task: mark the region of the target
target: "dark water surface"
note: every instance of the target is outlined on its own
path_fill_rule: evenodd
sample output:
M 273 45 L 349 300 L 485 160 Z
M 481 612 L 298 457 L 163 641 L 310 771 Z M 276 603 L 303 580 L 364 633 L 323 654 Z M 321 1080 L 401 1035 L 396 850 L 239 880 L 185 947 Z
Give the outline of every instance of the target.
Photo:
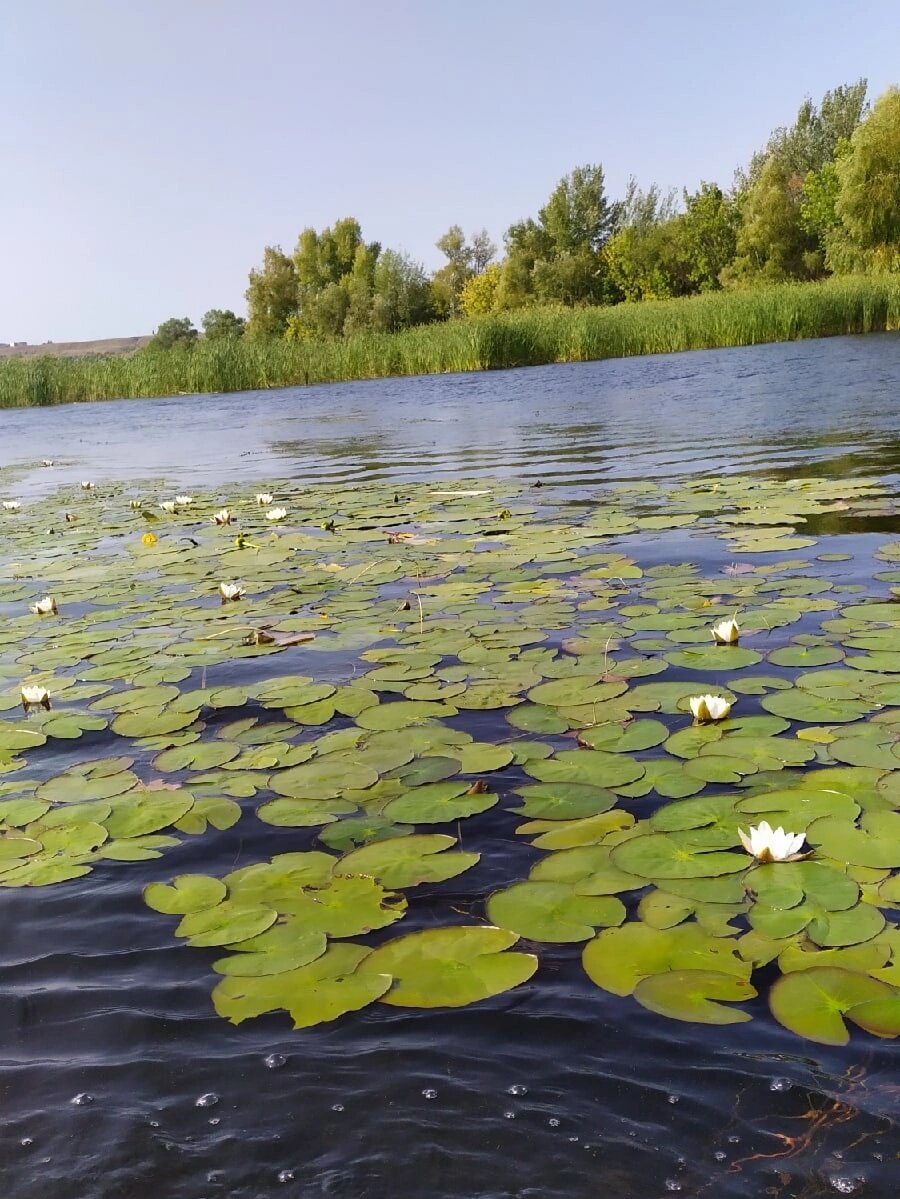
M 844 1193 L 887 1199 L 900 1191 L 898 1045 L 855 1035 L 844 1050 L 804 1043 L 773 1022 L 759 999 L 752 1023 L 721 1028 L 677 1024 L 597 989 L 581 971 L 579 946 L 540 946 L 541 971 L 524 987 L 461 1011 L 392 1009 L 377 1004 L 330 1025 L 292 1033 L 284 1016 L 263 1017 L 234 1029 L 210 1007 L 210 964 L 220 952 L 186 950 L 141 899 L 142 885 L 160 875 L 159 862 L 118 869 L 113 863 L 62 887 L 0 891 L 0 1196 L 12 1199 L 256 1199 L 263 1196 L 387 1199 L 654 1199 L 672 1193 L 721 1199 L 805 1199 Z M 235 480 L 403 480 L 501 475 L 566 486 L 571 499 L 602 482 L 724 473 L 896 476 L 900 471 L 900 336 L 884 335 L 488 374 L 402 380 L 238 395 L 196 397 L 0 412 L 0 465 L 21 465 L 20 495 L 73 479 L 166 479 L 179 489 L 216 486 L 225 498 Z M 501 805 L 477 819 L 482 863 L 461 878 L 410 896 L 410 928 L 436 923 L 447 906 L 481 919 L 486 894 L 525 875 L 539 853 L 514 838 L 515 819 Z M 311 833 L 242 821 L 230 831 L 189 840 L 166 856 L 164 873 L 223 872 L 242 862 L 312 845 Z M 821 529 L 817 552 L 854 548 L 859 563 L 871 540 L 861 529 Z M 88 735 L 52 765 L 113 752 L 111 734 Z M 641 561 L 672 560 L 688 540 L 669 535 L 645 546 Z M 492 713 L 478 713 L 466 727 L 490 740 Z M 52 472 L 35 466 L 43 456 L 58 461 Z

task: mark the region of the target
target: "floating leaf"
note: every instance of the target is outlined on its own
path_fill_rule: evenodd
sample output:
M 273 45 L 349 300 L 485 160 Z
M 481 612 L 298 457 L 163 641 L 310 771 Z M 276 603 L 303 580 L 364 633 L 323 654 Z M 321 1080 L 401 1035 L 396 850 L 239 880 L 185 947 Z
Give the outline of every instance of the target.
M 502 993 L 528 980 L 537 968 L 537 960 L 532 954 L 507 951 L 520 938 L 515 934 L 503 929 L 480 926 L 456 926 L 423 930 L 387 942 L 372 952 L 361 966 L 361 972 L 367 976 L 392 976 L 394 984 L 390 991 L 382 996 L 382 1002 L 395 1006 L 424 1007 L 459 1007 Z
M 310 963 L 293 970 L 259 977 L 225 977 L 213 990 L 213 1002 L 217 1013 L 235 1024 L 283 1008 L 290 1014 L 295 1028 L 304 1028 L 331 1021 L 348 1012 L 357 1011 L 384 995 L 391 985 L 391 975 L 369 971 L 364 974 L 357 968 L 370 956 L 364 947 L 353 945 L 335 945 Z
M 774 1016 L 782 1025 L 801 1036 L 826 1045 L 843 1045 L 849 1042 L 849 1033 L 843 1017 L 854 1020 L 854 1009 L 859 1008 L 862 1026 L 866 1028 L 867 1004 L 896 1003 L 897 993 L 890 986 L 868 976 L 836 967 L 817 967 L 789 973 L 776 980 L 769 993 L 769 1004 Z
M 586 940 L 593 935 L 596 927 L 620 924 L 625 918 L 625 908 L 619 900 L 608 896 L 584 896 L 576 894 L 572 887 L 562 883 L 530 881 L 516 884 L 491 896 L 487 905 L 487 916 L 493 923 L 533 940 L 562 943 Z

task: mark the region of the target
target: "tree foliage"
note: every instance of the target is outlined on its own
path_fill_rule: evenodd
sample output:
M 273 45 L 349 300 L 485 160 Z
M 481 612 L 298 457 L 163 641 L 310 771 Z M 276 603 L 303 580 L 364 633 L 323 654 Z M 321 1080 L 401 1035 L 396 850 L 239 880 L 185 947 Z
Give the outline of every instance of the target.
M 198 337 L 198 332 L 189 317 L 171 318 L 161 323 L 150 343 L 150 348 L 168 350 L 177 346 L 184 347 L 192 345 Z
M 865 250 L 900 242 L 900 90 L 892 88 L 878 100 L 867 120 L 858 127 L 850 140 L 849 152 L 840 158 L 836 166 L 840 189 L 835 209 L 850 236 Z
M 212 340 L 240 338 L 245 331 L 246 323 L 244 319 L 238 316 L 232 310 L 211 309 L 205 313 L 201 323 L 206 338 Z
M 446 265 L 435 272 L 431 281 L 433 303 L 435 311 L 441 317 L 455 316 L 460 310 L 461 295 L 469 281 L 484 272 L 496 253 L 496 248 L 485 228 L 474 234 L 469 244 L 460 225 L 453 225 L 435 244 L 447 260 Z
M 248 306 L 247 335 L 252 338 L 271 338 L 283 336 L 287 329 L 289 320 L 296 310 L 298 302 L 298 283 L 294 262 L 278 247 L 266 246 L 261 270 L 251 270 L 246 295 Z

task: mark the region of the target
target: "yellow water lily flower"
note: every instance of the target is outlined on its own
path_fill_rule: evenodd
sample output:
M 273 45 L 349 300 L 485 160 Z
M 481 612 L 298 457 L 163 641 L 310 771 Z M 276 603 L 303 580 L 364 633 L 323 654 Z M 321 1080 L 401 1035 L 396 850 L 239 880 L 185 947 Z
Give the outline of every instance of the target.
M 162 501 L 159 506 L 161 509 L 170 514 L 174 514 L 176 510 L 176 505 L 175 501 Z
M 157 536 L 151 532 L 148 532 L 143 534 L 141 540 L 145 546 L 151 546 L 157 543 Z
M 232 519 L 229 510 L 224 508 L 214 514 L 212 520 L 218 525 L 226 525 L 230 524 Z
M 737 644 L 739 640 L 740 632 L 739 626 L 735 619 L 724 620 L 712 627 L 712 634 L 717 644 Z
M 707 695 L 691 697 L 689 701 L 691 711 L 697 723 L 704 723 L 717 722 L 726 718 L 731 710 L 732 704 L 721 696 Z
M 269 493 L 257 493 L 255 497 L 256 503 L 261 506 L 267 506 L 273 503 L 273 495 Z
M 49 693 L 43 686 L 37 685 L 23 685 L 21 689 L 21 701 L 26 714 L 30 708 L 39 706 L 48 711 L 51 706 Z
M 37 615 L 47 615 L 51 614 L 58 615 L 58 608 L 56 600 L 53 596 L 45 596 L 30 606 L 30 611 Z
M 222 603 L 237 601 L 243 597 L 244 593 L 244 588 L 240 583 L 234 582 L 220 582 L 219 589 Z
M 287 515 L 287 510 L 282 507 L 274 507 L 266 511 L 265 516 L 269 521 L 276 522 L 284 520 Z
M 20 501 L 2 501 L 2 507 L 9 512 L 15 512 L 20 510 L 21 506 Z
M 802 833 L 795 834 L 787 832 L 780 826 L 773 830 L 767 821 L 761 821 L 757 827 L 749 826 L 749 835 L 739 828 L 738 832 L 745 850 L 760 862 L 795 861 L 807 856 L 800 851 L 806 836 Z

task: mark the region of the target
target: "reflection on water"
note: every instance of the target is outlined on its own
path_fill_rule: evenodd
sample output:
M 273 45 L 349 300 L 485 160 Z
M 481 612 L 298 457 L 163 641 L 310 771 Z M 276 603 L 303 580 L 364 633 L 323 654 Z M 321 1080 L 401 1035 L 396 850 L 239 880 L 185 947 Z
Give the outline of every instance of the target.
M 652 1199 L 670 1193 L 721 1199 L 807 1199 L 840 1193 L 887 1199 L 899 1188 L 897 1044 L 854 1041 L 843 1051 L 800 1042 L 764 1016 L 726 1031 L 679 1026 L 600 991 L 588 981 L 570 947 L 541 946 L 541 982 L 458 1012 L 373 1007 L 332 1025 L 292 1034 L 283 1017 L 264 1017 L 235 1029 L 214 1016 L 209 1001 L 209 965 L 218 952 L 185 951 L 143 905 L 141 887 L 159 872 L 153 862 L 58 889 L 0 892 L 5 932 L 0 957 L 0 1175 L 13 1199 L 255 1199 L 270 1195 L 380 1199 Z M 150 479 L 227 493 L 235 479 L 382 480 L 503 475 L 565 485 L 576 503 L 586 488 L 618 480 L 735 472 L 887 476 L 900 474 L 897 398 L 900 387 L 900 336 L 882 336 L 485 374 L 388 381 L 236 396 L 183 398 L 0 413 L 0 465 L 22 466 L 17 494 L 80 478 Z M 413 900 L 423 926 L 447 903 L 479 917 L 487 891 L 525 875 L 536 851 L 511 837 L 512 823 L 498 810 L 488 828 L 483 863 L 463 884 L 450 881 Z M 166 873 L 225 872 L 268 831 L 242 820 L 232 833 L 184 842 L 166 862 Z M 643 546 L 647 561 L 704 551 L 684 533 Z M 829 513 L 808 527 L 818 537 L 848 532 L 846 519 Z M 873 511 L 852 532 L 895 532 Z M 70 752 L 112 752 L 100 738 Z M 60 462 L 52 471 L 32 467 L 45 455 Z

